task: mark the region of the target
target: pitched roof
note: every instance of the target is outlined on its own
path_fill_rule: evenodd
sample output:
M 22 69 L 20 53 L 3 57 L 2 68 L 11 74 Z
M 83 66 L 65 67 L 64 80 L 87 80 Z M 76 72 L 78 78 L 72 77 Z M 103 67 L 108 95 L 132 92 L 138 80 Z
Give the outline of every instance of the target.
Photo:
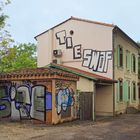
M 115 25 L 101 22 L 93 21 L 94 20 L 89 20 L 81 18 L 79 18 L 71 16 L 70 18 L 60 23 L 55 26 L 54 26 L 51 28 L 41 33 L 34 37 L 35 39 L 39 36 L 47 32 L 52 29 L 61 25 L 70 20 L 74 20 L 81 21 L 85 22 L 90 23 L 101 25 L 111 27 L 115 27 Z
M 131 42 L 138 48 L 140 49 L 140 46 L 130 37 L 121 29 L 116 25 L 113 30 L 115 33 L 116 31 L 120 33 L 124 36 Z
M 77 75 L 88 79 L 91 80 L 98 82 L 114 83 L 118 82 L 115 80 L 113 80 L 109 78 L 95 74 L 88 72 L 85 71 L 77 68 L 66 66 L 58 64 L 51 63 L 46 67 L 50 67 L 55 68 L 57 69 L 66 71 Z
M 72 73 L 61 70 L 55 69 L 56 68 L 51 68 L 47 67 L 49 68 L 40 68 L 28 69 L 24 69 L 20 70 L 7 73 L 1 73 L 0 76 L 0 81 L 15 80 L 32 80 L 47 79 L 56 79 L 71 80 L 76 81 L 80 78 L 77 75 Z
M 55 26 L 54 26 L 51 28 L 41 33 L 34 37 L 35 39 L 39 36 L 49 31 L 50 30 L 63 24 L 70 20 L 75 20 L 84 22 L 91 23 L 95 24 L 109 27 L 113 27 L 114 32 L 115 31 L 118 31 L 123 34 L 126 38 L 136 45 L 136 47 L 140 48 L 140 46 L 131 38 L 122 30 L 116 25 L 112 24 L 105 23 L 103 22 L 99 22 L 91 20 L 83 19 L 84 18 L 79 18 L 71 16 L 70 18 L 60 23 Z

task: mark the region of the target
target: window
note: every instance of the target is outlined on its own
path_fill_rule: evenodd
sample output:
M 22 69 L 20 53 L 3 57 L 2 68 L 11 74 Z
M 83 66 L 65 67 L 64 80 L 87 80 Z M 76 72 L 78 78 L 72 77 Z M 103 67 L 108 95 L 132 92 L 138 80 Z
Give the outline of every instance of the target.
M 118 100 L 121 101 L 123 100 L 123 83 L 122 79 L 118 81 Z
M 130 101 L 130 82 L 128 82 L 128 98 Z
M 140 86 L 139 88 L 139 101 L 140 99 Z
M 131 66 L 130 59 L 131 61 L 130 57 L 131 59 L 130 54 L 130 53 L 127 49 L 126 54 L 126 68 L 129 72 L 130 70 Z
M 136 83 L 134 82 L 132 82 L 132 99 L 135 100 L 136 100 Z
M 134 54 L 132 54 L 132 62 L 131 60 L 132 64 L 132 72 L 136 72 L 136 59 Z
M 118 61 L 118 65 L 119 67 L 123 67 L 123 48 L 119 45 L 117 49 L 118 60 L 116 61 Z

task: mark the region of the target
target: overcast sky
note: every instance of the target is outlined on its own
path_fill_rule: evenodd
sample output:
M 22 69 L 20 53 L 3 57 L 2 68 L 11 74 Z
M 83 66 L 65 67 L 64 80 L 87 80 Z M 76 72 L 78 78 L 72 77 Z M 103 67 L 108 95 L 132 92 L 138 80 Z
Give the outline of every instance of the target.
M 136 41 L 140 41 L 140 9 L 139 11 L 140 5 L 140 0 L 10 0 L 13 2 L 5 8 L 5 11 L 9 18 L 7 22 L 11 25 L 9 29 L 12 35 L 16 42 L 26 43 L 29 42 L 36 42 L 34 38 L 34 36 L 35 36 L 44 31 L 50 28 L 55 25 L 56 25 L 72 16 L 88 19 L 101 22 L 112 23 L 119 26 L 122 30 L 126 32 L 130 37 Z

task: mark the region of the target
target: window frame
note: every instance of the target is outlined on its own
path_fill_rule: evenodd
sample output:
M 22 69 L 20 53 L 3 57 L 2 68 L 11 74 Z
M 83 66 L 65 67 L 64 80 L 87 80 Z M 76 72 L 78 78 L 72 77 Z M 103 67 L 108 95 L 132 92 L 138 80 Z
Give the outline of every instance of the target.
M 128 50 L 126 50 L 126 67 L 127 71 L 130 71 L 131 69 L 131 62 L 130 64 L 131 58 L 130 51 Z
M 119 89 L 118 87 L 119 93 L 118 91 L 119 97 L 119 102 L 122 102 L 123 100 L 123 79 L 119 79 L 118 83 L 119 81 Z
M 132 100 L 135 101 L 136 101 L 136 82 L 134 80 L 132 83 Z
M 131 61 L 132 65 L 132 72 L 136 73 L 136 59 L 135 54 L 132 54 L 131 60 L 132 59 Z
M 122 46 L 120 45 L 118 45 L 117 50 L 117 62 L 119 67 L 123 68 L 124 64 L 124 61 L 123 63 L 124 59 L 124 50 Z

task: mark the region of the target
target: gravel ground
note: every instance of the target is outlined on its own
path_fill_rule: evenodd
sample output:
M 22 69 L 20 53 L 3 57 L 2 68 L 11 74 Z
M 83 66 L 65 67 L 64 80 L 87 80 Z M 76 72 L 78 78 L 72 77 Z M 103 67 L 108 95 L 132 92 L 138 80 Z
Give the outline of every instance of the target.
M 74 122 L 65 123 L 57 125 L 51 125 L 47 126 L 43 124 L 34 124 L 33 125 L 31 121 L 13 122 L 6 122 L 0 121 L 0 140 L 79 140 L 129 140 L 140 140 L 140 113 L 138 114 L 125 114 L 118 117 L 112 118 L 107 118 L 96 122 L 88 121 L 72 121 Z

